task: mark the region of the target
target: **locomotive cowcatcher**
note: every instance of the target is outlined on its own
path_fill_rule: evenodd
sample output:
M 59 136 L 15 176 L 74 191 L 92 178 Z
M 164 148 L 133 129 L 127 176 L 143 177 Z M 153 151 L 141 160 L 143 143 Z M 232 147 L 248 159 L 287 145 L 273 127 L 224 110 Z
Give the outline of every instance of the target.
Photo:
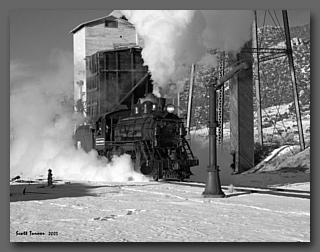
M 183 120 L 174 113 L 175 108 L 172 104 L 165 105 L 165 98 L 158 98 L 149 93 L 145 98 L 140 98 L 137 104 L 133 105 L 131 110 L 123 106 L 113 111 L 102 114 L 90 125 L 84 125 L 77 128 L 75 136 L 78 146 L 88 151 L 94 148 L 101 155 L 111 159 L 113 155 L 129 154 L 134 162 L 134 170 L 151 177 L 155 180 L 162 179 L 169 179 L 182 180 L 190 178 L 191 172 L 190 167 L 199 165 L 199 161 L 193 154 L 188 142 L 185 138 L 186 132 L 184 125 Z

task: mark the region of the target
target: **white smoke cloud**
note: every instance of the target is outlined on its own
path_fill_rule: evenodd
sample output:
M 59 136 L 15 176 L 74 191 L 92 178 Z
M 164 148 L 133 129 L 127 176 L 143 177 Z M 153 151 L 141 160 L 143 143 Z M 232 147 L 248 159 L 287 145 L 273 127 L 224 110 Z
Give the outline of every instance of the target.
M 207 53 L 208 48 L 212 49 L 216 48 L 225 51 L 229 51 L 238 52 L 246 41 L 250 40 L 251 36 L 253 17 L 253 11 L 249 10 L 163 10 L 123 10 L 121 11 L 136 28 L 137 32 L 144 40 L 144 47 L 142 52 L 142 56 L 151 73 L 155 86 L 156 94 L 160 87 L 163 88 L 170 84 L 181 81 L 189 75 L 191 63 L 209 64 L 216 66 L 217 62 L 214 57 L 209 57 Z M 182 87 L 174 89 L 179 91 Z
M 129 11 L 122 11 L 122 12 L 136 28 L 138 33 L 144 40 L 144 48 L 142 52 L 142 56 L 145 62 L 148 66 L 154 80 L 160 87 L 163 86 L 169 82 L 180 65 L 177 65 L 175 59 L 181 57 L 177 53 L 177 49 L 180 43 L 179 39 L 186 34 L 186 30 L 192 19 L 194 12 L 186 10 L 178 10 L 174 11 L 168 10 L 151 10 L 147 11 L 141 10 L 133 10 Z
M 36 176 L 46 176 L 49 168 L 52 169 L 54 178 L 73 180 L 121 182 L 130 180 L 139 181 L 147 181 L 144 176 L 133 171 L 133 165 L 129 156 L 125 155 L 120 157 L 116 157 L 110 162 L 105 158 L 98 157 L 96 152 L 85 153 L 83 150 L 77 150 L 74 145 L 72 138 L 75 123 L 84 119 L 80 116 L 78 119 L 73 113 L 72 101 L 68 106 L 63 106 L 59 100 L 65 96 L 73 97 L 73 69 L 72 54 L 64 52 L 58 50 L 54 50 L 49 57 L 50 59 L 47 66 L 51 70 L 45 70 L 38 72 L 28 65 L 15 62 L 11 63 L 11 78 L 10 85 L 11 89 L 10 102 L 10 125 L 15 137 L 10 143 L 10 177 L 19 175 L 23 177 L 32 178 Z

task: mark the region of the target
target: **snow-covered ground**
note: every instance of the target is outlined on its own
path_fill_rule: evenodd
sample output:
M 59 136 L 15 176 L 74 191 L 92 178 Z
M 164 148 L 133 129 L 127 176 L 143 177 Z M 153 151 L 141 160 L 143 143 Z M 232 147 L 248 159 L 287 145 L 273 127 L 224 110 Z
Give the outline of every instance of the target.
M 287 195 L 278 196 L 271 193 L 245 193 L 239 189 L 233 189 L 241 186 L 279 188 L 294 190 L 310 191 L 310 147 L 302 152 L 292 151 L 290 147 L 282 146 L 260 164 L 243 174 L 231 175 L 230 163 L 232 157 L 228 154 L 220 153 L 217 158 L 220 169 L 219 174 L 223 190 L 227 197 L 223 198 L 203 198 L 204 187 L 194 187 L 186 185 L 149 181 L 141 182 L 134 181 L 124 182 L 100 182 L 56 180 L 53 186 L 48 187 L 45 180 L 30 179 L 37 183 L 10 182 L 10 242 L 17 242 L 23 241 L 30 242 L 93 242 L 223 242 L 244 241 L 255 242 L 310 242 L 310 198 L 294 197 Z M 206 178 L 206 167 L 208 163 L 208 149 L 206 144 L 203 140 L 200 144 L 194 141 L 192 145 L 200 161 L 200 165 L 191 169 L 194 174 L 190 180 L 196 185 L 204 185 Z
M 225 189 L 223 191 L 229 197 L 223 198 L 202 198 L 203 187 L 196 187 L 156 182 L 98 183 L 80 182 L 72 181 L 67 184 L 61 181 L 52 187 L 42 184 L 29 184 L 13 183 L 11 187 L 10 220 L 10 242 L 17 242 L 124 242 L 247 242 L 310 242 L 310 199 L 305 199 L 254 193 L 248 195 Z M 290 186 L 290 189 L 310 190 L 310 183 L 301 183 Z M 26 187 L 26 194 L 22 193 Z
M 56 180 L 53 186 L 48 187 L 44 178 L 45 174 L 40 175 L 43 180 L 29 179 L 37 183 L 10 182 L 10 242 L 17 242 L 164 242 L 259 242 L 310 242 L 310 197 L 293 197 L 288 193 L 281 196 L 270 193 L 245 192 L 240 190 L 239 186 L 279 188 L 294 190 L 310 191 L 310 147 L 299 153 L 299 146 L 282 146 L 255 167 L 243 174 L 231 175 L 230 165 L 233 160 L 229 152 L 218 152 L 219 175 L 223 190 L 227 197 L 223 198 L 206 198 L 202 196 L 207 173 L 208 157 L 208 147 L 207 138 L 198 131 L 192 138 L 192 148 L 200 162 L 199 166 L 191 168 L 194 175 L 190 180 L 194 184 L 204 186 L 201 187 L 150 181 L 143 179 L 138 180 L 131 172 L 132 181 L 124 182 L 73 181 Z M 127 181 L 126 173 L 122 172 L 122 181 Z M 119 170 L 119 166 L 110 166 L 108 169 Z M 54 175 L 58 173 L 57 167 L 52 170 Z M 121 169 L 128 163 L 121 163 Z

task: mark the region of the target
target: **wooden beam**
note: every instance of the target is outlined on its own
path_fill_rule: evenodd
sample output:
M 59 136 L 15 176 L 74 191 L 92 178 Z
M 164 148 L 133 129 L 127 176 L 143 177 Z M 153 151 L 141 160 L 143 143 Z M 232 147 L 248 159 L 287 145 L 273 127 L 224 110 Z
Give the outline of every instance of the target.
M 231 152 L 235 152 L 235 173 L 240 173 L 252 168 L 254 165 L 254 135 L 253 102 L 253 82 L 252 69 L 246 71 L 242 71 L 230 80 L 230 132 Z M 252 64 L 252 54 L 241 52 L 235 56 L 231 55 L 229 56 L 232 61 L 235 62 L 242 60 L 246 62 L 250 67 Z M 246 47 L 251 46 L 251 42 L 246 44 Z

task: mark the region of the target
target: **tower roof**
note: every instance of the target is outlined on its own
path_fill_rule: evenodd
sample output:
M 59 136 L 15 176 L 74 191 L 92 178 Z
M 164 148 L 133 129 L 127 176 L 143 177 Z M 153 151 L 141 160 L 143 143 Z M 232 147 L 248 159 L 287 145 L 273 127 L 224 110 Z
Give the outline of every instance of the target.
M 79 30 L 86 26 L 94 25 L 95 23 L 98 24 L 105 21 L 105 20 L 111 20 L 113 19 L 122 20 L 120 21 L 128 24 L 132 24 L 126 20 L 122 18 L 120 18 L 124 15 L 118 10 L 113 10 L 109 15 L 96 19 L 82 23 L 70 31 L 70 33 L 75 33 Z

